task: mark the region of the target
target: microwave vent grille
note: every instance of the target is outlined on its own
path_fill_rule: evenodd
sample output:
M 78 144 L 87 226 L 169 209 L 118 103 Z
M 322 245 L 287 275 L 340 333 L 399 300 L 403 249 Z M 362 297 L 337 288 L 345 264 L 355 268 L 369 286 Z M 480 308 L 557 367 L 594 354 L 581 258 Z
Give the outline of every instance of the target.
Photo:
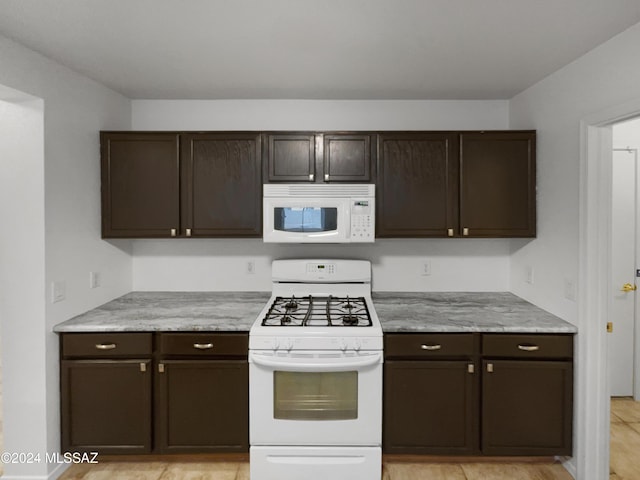
M 264 196 L 267 197 L 362 197 L 371 197 L 375 196 L 375 186 L 372 184 L 264 184 Z

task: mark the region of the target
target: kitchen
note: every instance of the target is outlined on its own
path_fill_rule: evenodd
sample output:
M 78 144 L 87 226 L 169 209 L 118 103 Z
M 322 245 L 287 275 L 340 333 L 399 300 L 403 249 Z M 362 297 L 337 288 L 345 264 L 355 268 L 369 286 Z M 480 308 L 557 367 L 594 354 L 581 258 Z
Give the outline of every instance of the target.
M 524 92 L 504 100 L 208 100 L 130 100 L 10 40 L 2 38 L 0 83 L 14 90 L 3 90 L 2 98 L 16 103 L 18 90 L 29 94 L 16 109 L 21 122 L 34 122 L 24 166 L 32 170 L 19 173 L 26 189 L 19 192 L 26 213 L 18 218 L 3 210 L 8 231 L 17 232 L 9 238 L 3 237 L 2 252 L 15 252 L 2 263 L 21 276 L 3 274 L 3 391 L 5 395 L 5 449 L 14 451 L 55 450 L 59 440 L 57 386 L 58 345 L 52 326 L 132 290 L 269 290 L 271 259 L 296 256 L 365 257 L 373 262 L 373 290 L 510 291 L 586 330 L 591 326 L 578 315 L 578 303 L 565 298 L 565 278 L 577 286 L 578 273 L 580 121 L 589 115 L 626 103 L 628 116 L 640 110 L 631 103 L 640 95 L 635 50 L 640 34 L 637 24 Z M 263 245 L 259 240 L 154 240 L 105 242 L 100 240 L 98 132 L 106 129 L 159 130 L 227 130 L 231 129 L 332 130 L 422 129 L 426 130 L 532 128 L 538 131 L 538 237 L 534 240 L 381 240 L 366 248 L 325 246 L 316 249 Z M 587 418 L 598 418 L 598 405 L 577 404 L 575 463 L 580 479 L 602 471 L 601 455 L 588 454 L 587 436 L 603 429 Z M 576 374 L 579 397 L 586 399 L 599 390 L 588 383 L 597 373 L 586 352 L 579 349 Z M 48 466 L 13 466 L 9 476 L 49 475 Z M 66 280 L 66 301 L 49 302 L 51 282 Z M 431 259 L 432 275 L 424 277 L 416 268 L 415 258 Z M 101 288 L 89 289 L 87 277 L 91 271 L 101 272 Z M 526 266 L 535 267 L 535 283 L 526 283 Z M 255 274 L 245 274 L 247 261 L 255 260 Z M 598 350 L 597 342 L 581 344 L 591 353 Z M 3 209 L 16 204 L 4 198 Z M 224 270 L 225 277 L 210 274 Z

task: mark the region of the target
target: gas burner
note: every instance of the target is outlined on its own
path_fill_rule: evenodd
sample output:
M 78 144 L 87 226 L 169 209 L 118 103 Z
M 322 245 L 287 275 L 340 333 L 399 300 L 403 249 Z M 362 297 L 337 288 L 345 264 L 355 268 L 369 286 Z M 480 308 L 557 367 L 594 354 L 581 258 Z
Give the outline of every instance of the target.
M 292 297 L 288 302 L 284 304 L 284 307 L 288 310 L 297 310 L 298 308 L 298 304 L 293 295 Z
M 359 319 L 358 316 L 352 315 L 344 315 L 342 318 L 342 322 L 344 325 L 351 326 L 357 325 L 359 323 Z

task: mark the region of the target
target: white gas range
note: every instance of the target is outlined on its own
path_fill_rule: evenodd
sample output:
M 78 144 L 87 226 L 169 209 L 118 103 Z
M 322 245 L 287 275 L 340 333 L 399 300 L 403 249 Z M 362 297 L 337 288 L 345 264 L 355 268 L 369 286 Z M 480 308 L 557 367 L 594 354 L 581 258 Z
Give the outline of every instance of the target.
M 252 480 L 345 479 L 381 479 L 382 397 L 382 378 L 383 346 L 382 329 L 371 300 L 371 267 L 368 261 L 346 260 L 277 260 L 272 263 L 273 292 L 271 298 L 250 330 L 249 345 L 250 380 L 250 473 Z

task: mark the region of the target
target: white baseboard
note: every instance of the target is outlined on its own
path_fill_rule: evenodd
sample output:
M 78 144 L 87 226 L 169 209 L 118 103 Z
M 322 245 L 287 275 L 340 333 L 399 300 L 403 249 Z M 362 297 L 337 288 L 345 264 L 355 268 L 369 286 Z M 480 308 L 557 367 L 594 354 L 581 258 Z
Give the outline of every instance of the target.
M 569 473 L 574 479 L 577 479 L 577 466 L 575 462 L 575 457 L 563 457 L 565 458 L 560 458 L 561 461 L 563 466 Z

